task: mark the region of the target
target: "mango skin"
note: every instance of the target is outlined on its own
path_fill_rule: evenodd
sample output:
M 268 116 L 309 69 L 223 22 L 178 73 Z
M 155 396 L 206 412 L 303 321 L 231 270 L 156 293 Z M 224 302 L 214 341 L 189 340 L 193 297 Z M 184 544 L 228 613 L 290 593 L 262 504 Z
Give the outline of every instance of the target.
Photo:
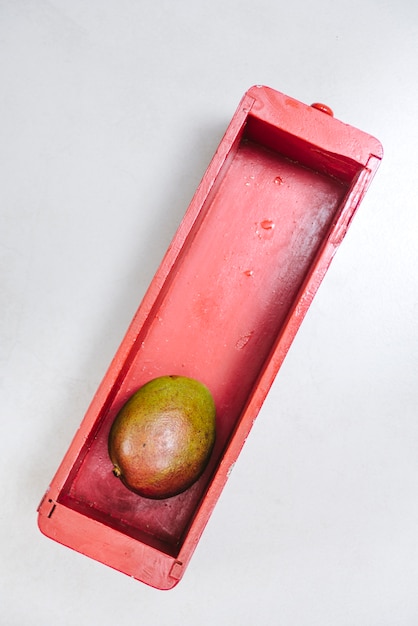
M 173 375 L 155 378 L 144 385 L 130 398 L 117 415 L 111 427 L 108 440 L 109 456 L 114 466 L 113 473 L 120 478 L 127 488 L 142 496 L 157 499 L 172 497 L 184 491 L 198 479 L 207 465 L 214 445 L 216 434 L 216 410 L 213 398 L 207 387 L 200 382 L 191 378 Z

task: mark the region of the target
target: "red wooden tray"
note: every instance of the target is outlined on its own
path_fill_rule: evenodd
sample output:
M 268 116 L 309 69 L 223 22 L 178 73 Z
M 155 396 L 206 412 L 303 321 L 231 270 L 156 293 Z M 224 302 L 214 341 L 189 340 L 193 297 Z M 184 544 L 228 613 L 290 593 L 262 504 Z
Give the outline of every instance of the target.
M 244 96 L 202 180 L 180 226 L 39 508 L 38 522 L 42 532 L 57 541 L 155 587 L 169 590 L 180 580 L 253 423 L 317 289 L 382 158 L 382 147 L 376 139 L 335 119 L 328 107 L 317 105 L 308 106 L 267 87 L 255 85 Z M 150 379 L 163 374 L 180 374 L 197 378 L 209 387 L 217 405 L 217 441 L 209 466 L 197 483 L 177 497 L 157 501 L 143 498 L 127 490 L 114 476 L 106 447 L 109 428 L 118 410 L 135 390 Z

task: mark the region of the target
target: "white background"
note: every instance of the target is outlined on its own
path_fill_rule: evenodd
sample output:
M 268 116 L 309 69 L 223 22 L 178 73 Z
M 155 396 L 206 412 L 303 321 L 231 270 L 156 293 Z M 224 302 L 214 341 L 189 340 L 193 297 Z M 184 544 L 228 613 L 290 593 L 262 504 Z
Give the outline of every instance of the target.
M 0 1 L 0 115 L 1 393 L 0 624 L 7 626 L 157 625 L 414 626 L 418 623 L 418 301 L 417 278 L 418 3 L 414 0 L 260 0 L 164 0 Z M 266 84 L 308 104 L 320 100 L 333 108 L 336 117 L 377 137 L 385 147 L 384 161 L 323 283 L 267 399 L 181 583 L 172 591 L 160 592 L 45 538 L 37 528 L 36 508 L 62 458 L 245 90 L 255 83 Z

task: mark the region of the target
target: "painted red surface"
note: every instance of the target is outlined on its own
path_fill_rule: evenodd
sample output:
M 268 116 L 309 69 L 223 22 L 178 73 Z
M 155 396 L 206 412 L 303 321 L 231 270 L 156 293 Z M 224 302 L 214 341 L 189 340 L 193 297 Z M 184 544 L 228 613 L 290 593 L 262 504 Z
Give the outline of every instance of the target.
M 325 106 L 308 106 L 266 87 L 253 87 L 245 94 L 165 256 L 89 408 L 86 415 L 39 508 L 39 527 L 49 537 L 157 588 L 168 589 L 174 586 L 181 578 L 245 440 L 314 295 L 382 158 L 382 147 L 376 139 L 333 118 Z M 217 408 L 217 440 L 210 464 L 200 480 L 182 494 L 165 500 L 150 500 L 130 492 L 113 475 L 107 448 L 108 433 L 115 415 L 132 393 L 148 380 L 164 374 L 180 374 L 199 379 L 211 389 Z

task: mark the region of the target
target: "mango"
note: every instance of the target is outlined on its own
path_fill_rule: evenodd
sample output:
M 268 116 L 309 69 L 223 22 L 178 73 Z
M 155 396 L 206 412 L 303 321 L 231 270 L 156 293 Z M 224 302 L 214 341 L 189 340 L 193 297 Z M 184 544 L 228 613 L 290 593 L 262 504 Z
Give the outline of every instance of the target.
M 184 491 L 198 479 L 208 464 L 216 437 L 216 410 L 214 401 L 210 391 L 203 383 L 191 378 L 175 375 L 167 375 L 151 380 L 134 393 L 118 413 L 111 427 L 108 440 L 109 455 L 113 465 L 113 472 L 124 484 L 127 488 L 144 497 L 159 499 L 171 497 Z

